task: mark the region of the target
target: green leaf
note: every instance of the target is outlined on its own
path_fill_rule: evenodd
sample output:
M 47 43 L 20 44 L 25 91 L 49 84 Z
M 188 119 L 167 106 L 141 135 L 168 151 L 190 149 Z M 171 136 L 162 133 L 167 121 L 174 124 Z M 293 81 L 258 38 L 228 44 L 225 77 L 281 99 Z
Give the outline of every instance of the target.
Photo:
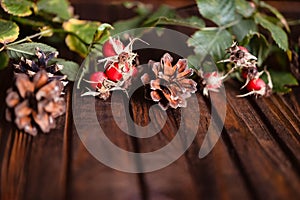
M 32 13 L 31 8 L 34 8 L 35 4 L 33 2 L 26 0 L 2 0 L 1 3 L 2 8 L 8 13 L 13 15 L 22 17 L 31 15 Z
M 220 26 L 223 25 L 227 24 L 235 20 L 235 2 L 232 0 L 196 0 L 199 11 L 202 16 L 212 21 L 218 25 Z
M 271 33 L 272 37 L 278 46 L 285 51 L 289 50 L 288 49 L 288 39 L 287 35 L 283 29 L 274 24 L 268 20 L 267 20 L 265 16 L 261 15 L 260 13 L 256 13 L 254 18 L 256 23 L 260 25 Z
M 236 11 L 244 17 L 247 18 L 249 17 L 254 13 L 255 9 L 255 8 L 251 6 L 249 1 L 243 0 L 235 0 L 236 10 Z
M 36 50 L 36 48 L 38 48 L 43 51 L 46 52 L 53 52 L 57 51 L 56 49 L 52 47 L 42 43 L 37 43 L 33 42 L 31 43 L 25 43 L 13 45 L 9 45 L 5 48 L 8 50 L 7 52 L 10 58 L 15 59 L 19 59 L 22 57 L 29 58 L 33 56 L 35 56 Z
M 275 8 L 272 6 L 268 4 L 263 1 L 260 1 L 259 6 L 264 7 L 262 8 L 266 8 L 270 11 L 279 19 L 282 24 L 286 29 L 289 33 L 290 31 L 290 29 L 288 24 L 286 20 L 282 14 Z
M 110 35 L 110 30 L 111 30 L 115 29 L 110 24 L 104 23 L 100 25 L 97 30 L 95 34 L 94 35 L 93 42 L 95 43 L 99 42 L 102 43 L 107 40 Z
M 203 28 L 205 25 L 204 21 L 199 18 L 195 16 L 185 19 L 175 18 L 159 17 L 155 22 L 154 21 L 152 26 L 167 25 L 183 26 L 198 29 Z
M 111 31 L 112 36 L 113 35 L 118 34 L 124 31 L 136 28 L 140 26 L 144 20 L 144 18 L 143 18 L 139 16 L 126 20 L 120 20 L 116 22 L 113 24 L 114 30 Z
M 243 40 L 245 36 L 251 32 L 256 32 L 257 30 L 257 26 L 254 21 L 255 20 L 249 19 L 241 19 L 240 22 L 232 27 L 232 31 L 234 35 L 235 35 L 238 41 L 242 41 Z
M 270 74 L 272 79 L 273 85 L 273 92 L 278 93 L 287 93 L 291 91 L 291 88 L 288 86 L 297 86 L 299 85 L 296 79 L 290 72 L 282 71 L 278 71 L 270 70 Z M 263 78 L 264 80 L 266 79 L 265 74 Z
M 170 6 L 163 5 L 159 7 L 153 14 L 149 16 L 145 22 L 144 21 L 143 26 L 151 26 L 151 24 L 155 23 L 160 17 L 164 17 L 173 18 L 175 17 L 175 10 L 169 7 Z
M 221 29 L 217 29 L 215 30 L 204 30 L 195 32 L 195 34 L 188 41 L 188 45 L 194 47 L 195 54 L 199 54 L 204 56 L 204 57 L 208 54 L 212 55 L 215 60 L 217 61 L 222 59 L 225 54 L 225 49 L 226 49 L 230 46 L 232 42 L 232 38 L 230 33 L 228 31 Z
M 249 50 L 251 53 L 252 54 L 258 58 L 257 63 L 257 65 L 261 67 L 263 63 L 269 54 L 270 50 L 270 46 L 265 36 L 257 32 L 250 32 L 244 39 L 241 43 L 241 45 L 246 46 L 247 46 Z
M 64 20 L 67 20 L 71 18 L 72 17 L 72 13 L 68 10 L 70 10 L 69 8 L 70 6 L 68 1 L 66 0 L 39 0 L 37 4 L 38 11 L 42 11 L 46 13 L 53 14 L 58 17 Z
M 0 70 L 1 70 L 7 67 L 9 62 L 9 57 L 6 52 L 2 51 L 1 53 L 0 51 Z
M 15 41 L 18 37 L 19 33 L 19 28 L 16 23 L 12 22 L 13 21 L 8 21 L 0 19 L 0 43 L 5 44 Z
M 84 57 L 87 55 L 88 51 L 88 46 L 93 42 L 95 33 L 97 32 L 101 24 L 100 22 L 92 21 L 80 20 L 74 19 L 70 19 L 70 20 L 64 23 L 63 24 L 63 29 L 71 33 L 66 38 L 66 43 L 67 45 L 71 50 L 76 52 L 80 55 Z
M 53 60 L 57 62 L 56 63 L 64 66 L 62 70 L 60 72 L 65 75 L 67 75 L 67 79 L 70 81 L 75 81 L 76 79 L 77 74 L 79 70 L 79 65 L 76 63 L 72 61 L 67 61 L 63 59 L 55 59 Z

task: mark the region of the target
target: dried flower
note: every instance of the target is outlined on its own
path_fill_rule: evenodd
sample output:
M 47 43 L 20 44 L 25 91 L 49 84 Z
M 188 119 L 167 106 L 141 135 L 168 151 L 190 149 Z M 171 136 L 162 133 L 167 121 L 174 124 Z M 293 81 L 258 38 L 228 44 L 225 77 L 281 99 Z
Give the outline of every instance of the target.
M 228 75 L 223 76 L 223 74 L 216 72 L 218 71 L 208 72 L 204 73 L 201 69 L 199 72 L 199 74 L 202 79 L 202 84 L 204 85 L 203 94 L 203 95 L 208 96 L 208 93 L 209 91 L 218 92 L 221 87 L 223 83 L 223 81 L 227 76 Z
M 235 64 L 239 67 L 245 67 L 245 65 L 252 60 L 257 60 L 257 59 L 254 55 L 250 54 L 246 48 L 241 46 L 239 46 L 238 47 L 237 42 L 233 42 L 232 46 L 230 47 L 226 50 L 230 55 L 231 56 L 227 59 L 219 61 L 220 62 L 230 62 Z
M 154 77 L 153 78 L 147 73 L 142 76 L 141 79 L 144 85 L 148 85 L 151 99 L 159 104 L 162 109 L 166 110 L 169 106 L 173 108 L 182 107 L 186 107 L 187 104 L 186 99 L 190 97 L 192 92 L 193 94 L 196 90 L 197 83 L 191 79 L 187 78 L 193 74 L 193 70 L 188 68 L 186 59 L 179 59 L 177 63 L 173 67 L 172 64 L 173 58 L 167 53 L 162 57 L 160 62 L 149 61 L 149 65 L 154 73 Z
M 21 73 L 16 75 L 15 83 L 13 87 L 7 90 L 6 105 L 7 103 L 6 116 L 7 121 L 14 121 L 18 128 L 34 136 L 37 135 L 39 128 L 42 132 L 46 133 L 50 131 L 50 129 L 55 128 L 55 123 L 54 119 L 59 116 L 65 113 L 65 103 L 64 98 L 60 97 L 63 89 L 63 84 L 58 80 L 54 80 L 49 82 L 48 78 L 49 78 L 45 70 L 40 70 L 31 78 L 25 74 Z

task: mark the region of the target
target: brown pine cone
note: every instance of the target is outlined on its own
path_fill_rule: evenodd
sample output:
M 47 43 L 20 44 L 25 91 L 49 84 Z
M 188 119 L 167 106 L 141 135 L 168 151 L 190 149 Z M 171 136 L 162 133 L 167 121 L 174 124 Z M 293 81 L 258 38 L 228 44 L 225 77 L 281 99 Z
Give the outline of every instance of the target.
M 166 110 L 169 106 L 173 108 L 182 107 L 186 107 L 187 104 L 186 99 L 190 97 L 197 89 L 196 88 L 197 83 L 191 79 L 187 78 L 193 74 L 193 70 L 187 67 L 187 59 L 179 59 L 177 63 L 173 67 L 172 64 L 173 58 L 167 53 L 162 57 L 160 62 L 156 62 L 150 61 L 149 65 L 154 73 L 154 78 L 151 78 L 149 74 L 144 74 L 141 78 L 144 85 L 149 84 L 150 94 L 151 99 L 156 102 L 160 105 L 162 109 Z
M 48 76 L 46 70 L 40 70 L 31 78 L 26 75 L 21 73 L 16 75 L 15 82 L 13 87 L 7 90 L 6 105 L 7 103 L 6 116 L 7 121 L 12 121 L 17 125 L 18 129 L 23 130 L 28 133 L 34 136 L 37 135 L 39 128 L 42 132 L 46 133 L 56 126 L 54 119 L 59 116 L 65 113 L 65 103 L 64 98 L 60 97 L 63 89 L 63 84 L 58 80 L 48 81 Z

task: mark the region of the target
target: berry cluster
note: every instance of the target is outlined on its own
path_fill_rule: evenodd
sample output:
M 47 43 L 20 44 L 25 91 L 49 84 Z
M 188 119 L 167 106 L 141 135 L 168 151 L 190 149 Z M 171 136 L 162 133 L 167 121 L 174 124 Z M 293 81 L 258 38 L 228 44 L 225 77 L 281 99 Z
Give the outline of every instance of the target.
M 165 53 L 159 62 L 149 61 L 150 72 L 143 74 L 141 77 L 142 82 L 145 86 L 146 90 L 145 97 L 158 103 L 164 110 L 170 107 L 174 108 L 181 107 L 186 107 L 187 102 L 186 99 L 190 97 L 192 93 L 196 92 L 196 82 L 190 78 L 194 71 L 188 67 L 188 63 L 187 59 L 179 59 L 175 65 L 172 64 L 173 60 L 170 54 Z M 90 95 L 97 96 L 105 100 L 110 96 L 110 91 L 115 90 L 122 90 L 126 92 L 131 84 L 131 79 L 136 76 L 138 72 L 137 67 L 137 54 L 132 52 L 132 47 L 133 43 L 137 38 L 130 41 L 126 47 L 119 39 L 110 38 L 104 44 L 102 50 L 104 58 L 98 61 L 105 64 L 104 71 L 100 71 L 93 73 L 88 81 L 95 91 L 91 91 L 85 92 L 82 96 Z M 271 94 L 273 85 L 269 72 L 265 69 L 259 73 L 257 66 L 257 58 L 253 55 L 243 46 L 238 46 L 235 41 L 226 51 L 230 57 L 217 63 L 230 63 L 234 65 L 225 75 L 217 71 L 205 72 L 201 69 L 195 72 L 200 78 L 200 86 L 203 86 L 203 95 L 208 96 L 209 92 L 218 92 L 222 86 L 225 79 L 233 72 L 239 70 L 246 83 L 240 89 L 246 88 L 249 92 L 238 96 L 243 97 L 250 95 L 261 96 L 268 96 Z M 260 78 L 263 73 L 266 73 L 268 78 L 268 84 Z
M 229 62 L 234 64 L 234 67 L 224 76 L 226 77 L 231 73 L 238 69 L 241 70 L 241 74 L 244 79 L 245 79 L 245 83 L 241 88 L 242 90 L 245 86 L 249 92 L 245 94 L 241 95 L 238 95 L 238 97 L 243 97 L 254 94 L 256 96 L 268 96 L 271 94 L 273 86 L 270 74 L 265 68 L 263 71 L 259 72 L 257 68 L 257 58 L 251 54 L 249 52 L 246 48 L 242 46 L 238 46 L 236 42 L 234 42 L 231 47 L 228 48 L 227 51 L 230 55 L 228 59 L 222 60 L 218 62 Z M 263 73 L 267 73 L 266 74 L 268 78 L 268 84 L 264 83 L 266 82 L 260 78 Z
M 110 37 L 108 41 L 105 42 L 102 48 L 102 52 L 104 56 L 104 59 L 99 60 L 99 63 L 104 63 L 104 71 L 97 71 L 90 75 L 89 82 L 91 86 L 96 92 L 91 93 L 91 92 L 84 93 L 82 96 L 89 95 L 97 96 L 105 100 L 110 96 L 110 91 L 119 89 L 126 91 L 127 87 L 131 84 L 131 78 L 136 76 L 138 72 L 136 65 L 137 60 L 136 58 L 137 54 L 132 52 L 132 43 L 138 39 L 132 39 L 126 47 L 119 39 L 112 38 Z

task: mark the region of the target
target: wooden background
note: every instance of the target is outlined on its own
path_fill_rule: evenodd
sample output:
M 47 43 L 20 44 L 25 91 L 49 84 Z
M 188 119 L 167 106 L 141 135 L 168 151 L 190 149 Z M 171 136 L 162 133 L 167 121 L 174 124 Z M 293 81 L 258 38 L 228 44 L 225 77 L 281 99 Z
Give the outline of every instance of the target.
M 154 172 L 148 173 L 131 174 L 117 171 L 104 165 L 91 156 L 80 140 L 73 122 L 71 98 L 72 92 L 72 84 L 68 85 L 66 94 L 67 108 L 66 115 L 57 119 L 58 126 L 49 134 L 41 134 L 35 137 L 21 133 L 4 120 L 5 96 L 7 88 L 11 86 L 12 80 L 12 72 L 9 68 L 0 72 L 1 87 L 0 92 L 0 159 L 1 164 L 0 179 L 0 199 L 123 199 L 156 199 L 160 200 L 177 199 L 300 199 L 300 88 L 294 88 L 293 92 L 284 96 L 274 95 L 269 98 L 256 98 L 252 97 L 240 99 L 235 97 L 240 91 L 237 83 L 233 81 L 226 82 L 227 110 L 226 120 L 221 137 L 211 153 L 203 159 L 198 159 L 198 153 L 211 120 L 211 106 L 209 100 L 197 92 L 197 96 L 201 110 L 198 132 L 196 138 L 187 152 L 176 161 L 167 167 Z M 128 136 L 119 129 L 113 119 L 110 101 L 97 100 L 95 105 L 100 125 L 114 143 L 126 150 L 137 152 L 149 152 L 168 144 L 178 129 L 180 118 L 180 110 L 168 109 L 168 119 L 163 129 L 156 135 L 148 139 L 140 139 Z M 140 125 L 146 125 L 149 121 L 148 112 L 152 103 L 143 99 L 143 90 L 138 90 L 130 100 L 130 110 L 133 120 Z M 115 20 L 114 15 L 121 18 L 121 14 L 103 8 L 102 4 L 98 8 L 92 1 L 92 7 L 77 0 L 72 0 L 83 18 L 92 18 L 99 14 L 103 17 L 103 13 L 91 13 L 89 8 L 106 10 L 108 20 Z M 120 106 L 124 103 L 126 97 L 123 93 L 117 92 Z M 161 111 L 156 109 L 153 113 L 159 122 L 161 116 Z M 124 125 L 128 124 L 128 116 L 118 116 L 124 119 Z M 88 113 L 82 112 L 82 117 L 88 117 Z M 81 109 L 86 109 L 83 103 Z M 193 120 L 192 113 L 189 120 Z M 187 131 L 189 130 L 187 121 Z

